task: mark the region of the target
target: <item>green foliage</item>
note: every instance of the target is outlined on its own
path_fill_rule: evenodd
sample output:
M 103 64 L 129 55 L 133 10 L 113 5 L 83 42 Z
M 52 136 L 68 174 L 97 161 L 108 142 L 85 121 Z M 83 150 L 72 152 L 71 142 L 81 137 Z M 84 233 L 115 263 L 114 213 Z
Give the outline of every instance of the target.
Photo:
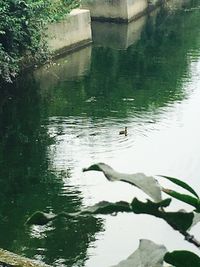
M 195 192 L 193 188 L 186 183 L 182 181 L 179 179 L 167 176 L 164 176 L 162 175 L 160 176 L 169 180 L 175 184 L 185 189 L 191 193 L 196 197 L 199 198 L 198 194 Z
M 165 254 L 164 259 L 166 262 L 171 264 L 176 267 L 200 267 L 200 257 L 195 254 L 189 251 L 172 251 L 174 252 L 170 253 L 169 252 Z
M 189 195 L 180 193 L 173 190 L 163 188 L 163 192 L 164 192 L 172 197 L 177 199 L 192 206 L 196 208 L 196 211 L 200 212 L 200 204 L 199 199 L 193 197 Z
M 10 83 L 16 75 L 17 75 L 22 64 L 22 57 L 25 57 L 28 61 L 31 57 L 31 61 L 42 62 L 47 60 L 49 54 L 45 40 L 44 28 L 47 22 L 56 21 L 62 19 L 71 9 L 76 7 L 79 3 L 79 0 L 61 0 L 57 1 L 43 0 L 5 0 L 0 2 L 0 18 L 1 16 L 0 24 L 0 79 Z
M 140 201 L 135 197 L 130 205 L 133 213 L 140 214 L 148 214 L 160 218 L 164 220 L 174 229 L 179 231 L 185 238 L 189 242 L 193 244 L 198 247 L 200 247 L 200 243 L 192 236 L 187 232 L 194 225 L 199 222 L 199 218 L 198 213 L 200 211 L 199 200 L 198 195 L 192 187 L 179 179 L 166 176 L 161 176 L 163 177 L 193 194 L 195 197 L 186 194 L 182 194 L 172 190 L 163 188 L 157 184 L 157 188 L 158 188 L 172 197 L 191 205 L 196 208 L 197 213 L 191 212 L 180 211 L 174 212 L 168 212 L 163 209 L 166 208 L 170 205 L 172 199 L 166 199 L 159 202 L 158 201 L 154 202 L 148 199 L 146 203 Z M 157 192 L 151 189 L 154 188 L 154 182 L 149 183 L 149 178 L 142 174 L 143 183 L 139 182 L 138 184 L 137 176 L 141 178 L 141 174 L 127 174 L 119 173 L 114 170 L 109 166 L 103 163 L 97 163 L 82 171 L 88 171 L 92 170 L 97 171 L 102 171 L 108 180 L 115 181 L 115 180 L 127 182 L 138 187 L 148 195 L 152 197 L 154 200 L 158 198 L 156 196 Z M 165 258 L 164 258 L 166 262 L 173 264 L 173 266 L 179 267 L 200 266 L 199 257 L 196 255 L 188 251 L 178 252 L 176 251 L 171 253 L 167 253 Z M 122 264 L 117 266 L 127 266 Z M 130 260 L 129 258 L 128 263 L 129 265 Z M 148 190 L 145 188 L 148 187 Z
M 114 203 L 103 201 L 91 206 L 77 212 L 71 213 L 62 212 L 56 215 L 51 215 L 40 212 L 35 212 L 25 223 L 30 225 L 35 224 L 43 225 L 60 217 L 63 217 L 69 220 L 74 219 L 79 216 L 92 216 L 96 214 L 111 214 L 121 212 L 132 212 L 136 214 L 148 214 L 164 220 L 175 230 L 179 231 L 185 238 L 189 242 L 193 244 L 197 247 L 200 247 L 200 243 L 191 235 L 187 231 L 196 224 L 200 220 L 198 212 L 199 210 L 199 199 L 197 194 L 192 187 L 179 179 L 165 176 L 162 176 L 185 189 L 197 197 L 197 198 L 185 194 L 181 194 L 172 190 L 162 188 L 155 179 L 156 178 L 146 176 L 143 174 L 128 174 L 120 173 L 116 171 L 108 165 L 103 163 L 99 163 L 83 169 L 84 172 L 89 171 L 101 171 L 109 181 L 118 181 L 127 182 L 139 188 L 148 195 L 155 201 L 149 200 L 146 202 L 142 202 L 136 198 L 133 199 L 131 203 L 129 203 L 122 201 Z M 158 266 L 163 267 L 163 261 L 171 264 L 176 267 L 200 266 L 200 258 L 192 252 L 186 251 L 175 251 L 171 253 L 167 252 L 164 246 L 157 245 L 148 240 L 143 240 L 137 250 L 124 261 L 120 262 L 116 267 L 141 266 Z M 196 208 L 196 212 L 177 211 L 173 212 L 163 210 L 170 206 L 172 199 L 170 198 L 162 200 L 161 197 L 161 190 L 172 197 L 180 200 L 191 205 Z M 156 250 L 153 249 L 155 253 L 154 256 L 150 251 L 154 246 L 156 246 Z M 158 201 L 158 192 L 160 197 L 159 196 L 160 201 Z M 151 253 L 154 257 L 150 257 Z
M 43 225 L 57 218 L 62 217 L 69 219 L 75 218 L 79 216 L 86 216 L 98 214 L 111 214 L 121 212 L 133 212 L 136 214 L 147 214 L 152 215 L 165 220 L 169 224 L 176 230 L 181 231 L 187 231 L 191 226 L 193 222 L 194 215 L 191 211 L 190 213 L 184 212 L 165 212 L 160 208 L 166 207 L 170 205 L 171 199 L 165 199 L 159 203 L 155 203 L 149 200 L 145 203 L 140 201 L 136 198 L 134 198 L 131 204 L 123 201 L 118 202 L 114 203 L 103 201 L 98 203 L 93 206 L 88 207 L 80 211 L 73 213 L 69 213 L 63 212 L 56 215 L 51 215 L 38 211 L 31 215 L 25 223 L 30 225 L 34 224 Z
M 105 201 L 104 201 L 97 203 L 97 204 L 86 208 L 82 210 L 77 212 L 71 213 L 62 212 L 56 215 L 50 215 L 40 211 L 37 211 L 30 216 L 27 220 L 25 224 L 30 225 L 44 225 L 53 220 L 57 218 L 62 217 L 69 219 L 71 219 L 75 218 L 79 216 L 85 216 L 97 214 L 111 214 L 119 212 L 132 212 L 131 206 L 127 202 L 123 201 L 113 203 Z
M 155 203 L 149 200 L 145 203 L 140 201 L 136 198 L 134 198 L 131 204 L 132 210 L 134 213 L 139 214 L 147 214 L 152 215 L 156 217 L 164 219 L 164 220 L 176 230 L 181 231 L 187 231 L 191 226 L 193 222 L 194 215 L 191 211 L 190 213 L 177 211 L 179 212 L 164 212 L 161 208 L 169 206 L 169 205 L 171 201 L 170 199 L 166 199 L 159 203 Z

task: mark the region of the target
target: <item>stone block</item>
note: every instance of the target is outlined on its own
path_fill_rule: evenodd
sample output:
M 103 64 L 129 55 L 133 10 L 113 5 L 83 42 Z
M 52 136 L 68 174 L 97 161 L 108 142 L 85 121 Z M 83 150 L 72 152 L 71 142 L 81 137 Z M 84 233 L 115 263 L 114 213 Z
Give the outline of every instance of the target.
M 67 51 L 74 50 L 92 42 L 91 28 L 91 24 L 90 11 L 82 9 L 74 9 L 70 14 L 66 15 L 66 18 L 59 22 L 54 22 L 48 25 L 47 32 L 46 32 L 48 36 L 48 40 L 47 40 L 49 48 L 54 54 L 59 55 Z

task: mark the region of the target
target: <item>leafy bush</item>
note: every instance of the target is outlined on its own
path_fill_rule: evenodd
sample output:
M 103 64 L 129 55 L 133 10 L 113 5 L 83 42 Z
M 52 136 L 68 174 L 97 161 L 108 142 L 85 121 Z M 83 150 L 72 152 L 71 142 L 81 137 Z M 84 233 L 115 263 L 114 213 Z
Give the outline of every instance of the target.
M 22 63 L 22 59 L 25 55 L 27 59 L 31 56 L 31 60 L 40 61 L 47 60 L 49 54 L 48 51 L 45 39 L 44 30 L 47 23 L 51 21 L 56 21 L 62 19 L 67 12 L 79 5 L 79 0 L 59 0 L 55 1 L 47 0 L 4 0 L 0 2 L 0 18 L 1 16 L 0 25 L 0 79 L 10 82 L 18 73 Z

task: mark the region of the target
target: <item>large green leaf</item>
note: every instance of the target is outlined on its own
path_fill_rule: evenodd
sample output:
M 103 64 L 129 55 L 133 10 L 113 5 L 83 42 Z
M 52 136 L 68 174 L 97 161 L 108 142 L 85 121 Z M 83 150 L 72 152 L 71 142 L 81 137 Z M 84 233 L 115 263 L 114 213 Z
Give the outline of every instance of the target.
M 172 197 L 173 197 L 194 207 L 195 207 L 198 212 L 200 211 L 200 203 L 199 199 L 198 199 L 186 194 L 182 194 L 173 190 L 169 189 L 162 188 L 163 193 L 164 192 Z
M 159 267 L 163 267 L 163 263 L 164 255 L 165 255 L 167 251 L 164 245 L 158 245 L 153 242 L 149 240 L 141 239 L 143 240 L 140 240 L 139 248 L 125 260 L 120 262 L 119 264 L 112 266 L 113 267 Z
M 162 209 L 170 205 L 171 199 L 165 199 L 158 203 L 153 202 L 149 200 L 146 202 L 142 202 L 135 198 L 134 198 L 131 204 L 127 203 L 128 202 L 120 201 L 115 203 L 104 201 L 98 203 L 92 206 L 87 207 L 79 211 L 72 213 L 62 212 L 56 215 L 51 215 L 38 211 L 28 218 L 26 224 L 30 225 L 34 224 L 43 225 L 60 217 L 64 217 L 69 220 L 81 216 L 89 216 L 99 214 L 111 214 L 121 212 L 133 212 L 136 214 L 147 214 L 152 215 L 156 217 L 164 219 L 167 223 L 171 225 L 174 229 L 185 233 L 193 224 L 194 213 L 190 212 L 190 213 L 178 211 L 179 212 L 166 212 Z
M 169 180 L 175 184 L 185 189 L 191 193 L 198 198 L 200 197 L 198 195 L 193 188 L 186 183 L 181 180 L 180 180 L 176 178 L 162 175 L 158 175 Z
M 140 201 L 136 198 L 134 198 L 131 204 L 127 203 L 128 202 L 120 201 L 115 203 L 104 201 L 98 203 L 92 206 L 84 208 L 80 211 L 72 213 L 62 212 L 56 215 L 50 215 L 39 211 L 35 212 L 32 216 L 30 216 L 26 222 L 26 224 L 30 225 L 34 224 L 43 225 L 55 219 L 60 217 L 64 217 L 69 220 L 81 216 L 89 216 L 97 214 L 111 214 L 119 212 L 133 212 L 137 214 L 147 214 L 155 216 L 163 219 L 175 229 L 184 232 L 191 226 L 193 222 L 194 214 L 192 213 L 180 212 L 165 212 L 161 209 L 170 205 L 171 199 L 166 199 L 158 203 L 153 202 L 149 200 L 145 203 Z
M 166 212 L 161 210 L 162 207 L 169 205 L 170 202 L 169 199 L 163 200 L 163 201 L 159 203 L 155 203 L 149 200 L 148 199 L 145 203 L 140 201 L 136 198 L 134 198 L 131 204 L 131 207 L 134 213 L 139 214 L 147 214 L 152 215 L 156 217 L 164 219 L 167 223 L 171 225 L 174 229 L 182 232 L 186 232 L 191 226 L 193 222 L 194 215 L 191 211 L 190 213 L 178 211 L 179 212 Z
M 146 176 L 146 175 L 142 173 L 130 174 L 121 173 L 116 171 L 108 165 L 104 163 L 100 163 L 92 165 L 90 167 L 86 168 L 83 169 L 84 173 L 86 171 L 98 171 L 103 172 L 106 178 L 110 181 L 121 181 L 129 183 L 139 188 L 154 200 L 154 201 L 159 202 L 162 200 L 161 193 L 161 187 L 155 178 L 151 176 Z
M 167 263 L 171 264 L 176 267 L 200 267 L 200 257 L 195 254 L 189 251 L 174 251 L 170 253 L 169 252 L 165 254 L 164 259 Z

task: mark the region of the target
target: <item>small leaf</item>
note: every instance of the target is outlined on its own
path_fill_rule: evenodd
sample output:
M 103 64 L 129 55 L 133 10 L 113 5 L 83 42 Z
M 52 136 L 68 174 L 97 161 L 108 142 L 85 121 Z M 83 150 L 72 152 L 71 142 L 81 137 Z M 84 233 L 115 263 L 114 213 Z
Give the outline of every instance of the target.
M 130 204 L 124 201 L 120 201 L 115 203 L 107 202 L 108 201 L 103 201 L 98 203 L 93 206 L 88 207 L 83 210 L 79 212 L 79 215 L 96 214 L 110 214 L 118 212 L 132 212 L 130 205 Z
M 162 188 L 162 191 L 171 196 L 172 197 L 173 197 L 194 207 L 195 207 L 197 211 L 200 211 L 200 204 L 199 199 L 198 199 L 186 194 L 182 194 L 173 190 Z
M 200 267 L 200 257 L 195 254 L 189 251 L 174 251 L 170 253 L 169 252 L 165 254 L 164 259 L 167 263 L 171 264 L 176 267 Z
M 196 193 L 192 187 L 191 187 L 186 183 L 176 178 L 170 177 L 168 176 L 158 175 L 169 180 L 175 184 L 185 189 L 194 195 L 198 198 L 199 198 L 198 194 Z
M 146 176 L 146 175 L 142 173 L 130 174 L 121 173 L 116 171 L 108 165 L 103 163 L 100 163 L 92 165 L 88 168 L 84 168 L 83 170 L 84 172 L 93 170 L 94 171 L 99 171 L 103 172 L 106 178 L 110 181 L 121 181 L 129 183 L 139 188 L 154 200 L 154 201 L 159 202 L 162 200 L 161 193 L 161 187 L 158 182 L 154 177 L 150 176 Z
M 163 267 L 163 258 L 167 251 L 164 245 L 158 245 L 153 242 L 149 240 L 142 239 L 140 242 L 139 248 L 125 260 L 120 262 L 120 263 L 111 267 L 159 267 Z

